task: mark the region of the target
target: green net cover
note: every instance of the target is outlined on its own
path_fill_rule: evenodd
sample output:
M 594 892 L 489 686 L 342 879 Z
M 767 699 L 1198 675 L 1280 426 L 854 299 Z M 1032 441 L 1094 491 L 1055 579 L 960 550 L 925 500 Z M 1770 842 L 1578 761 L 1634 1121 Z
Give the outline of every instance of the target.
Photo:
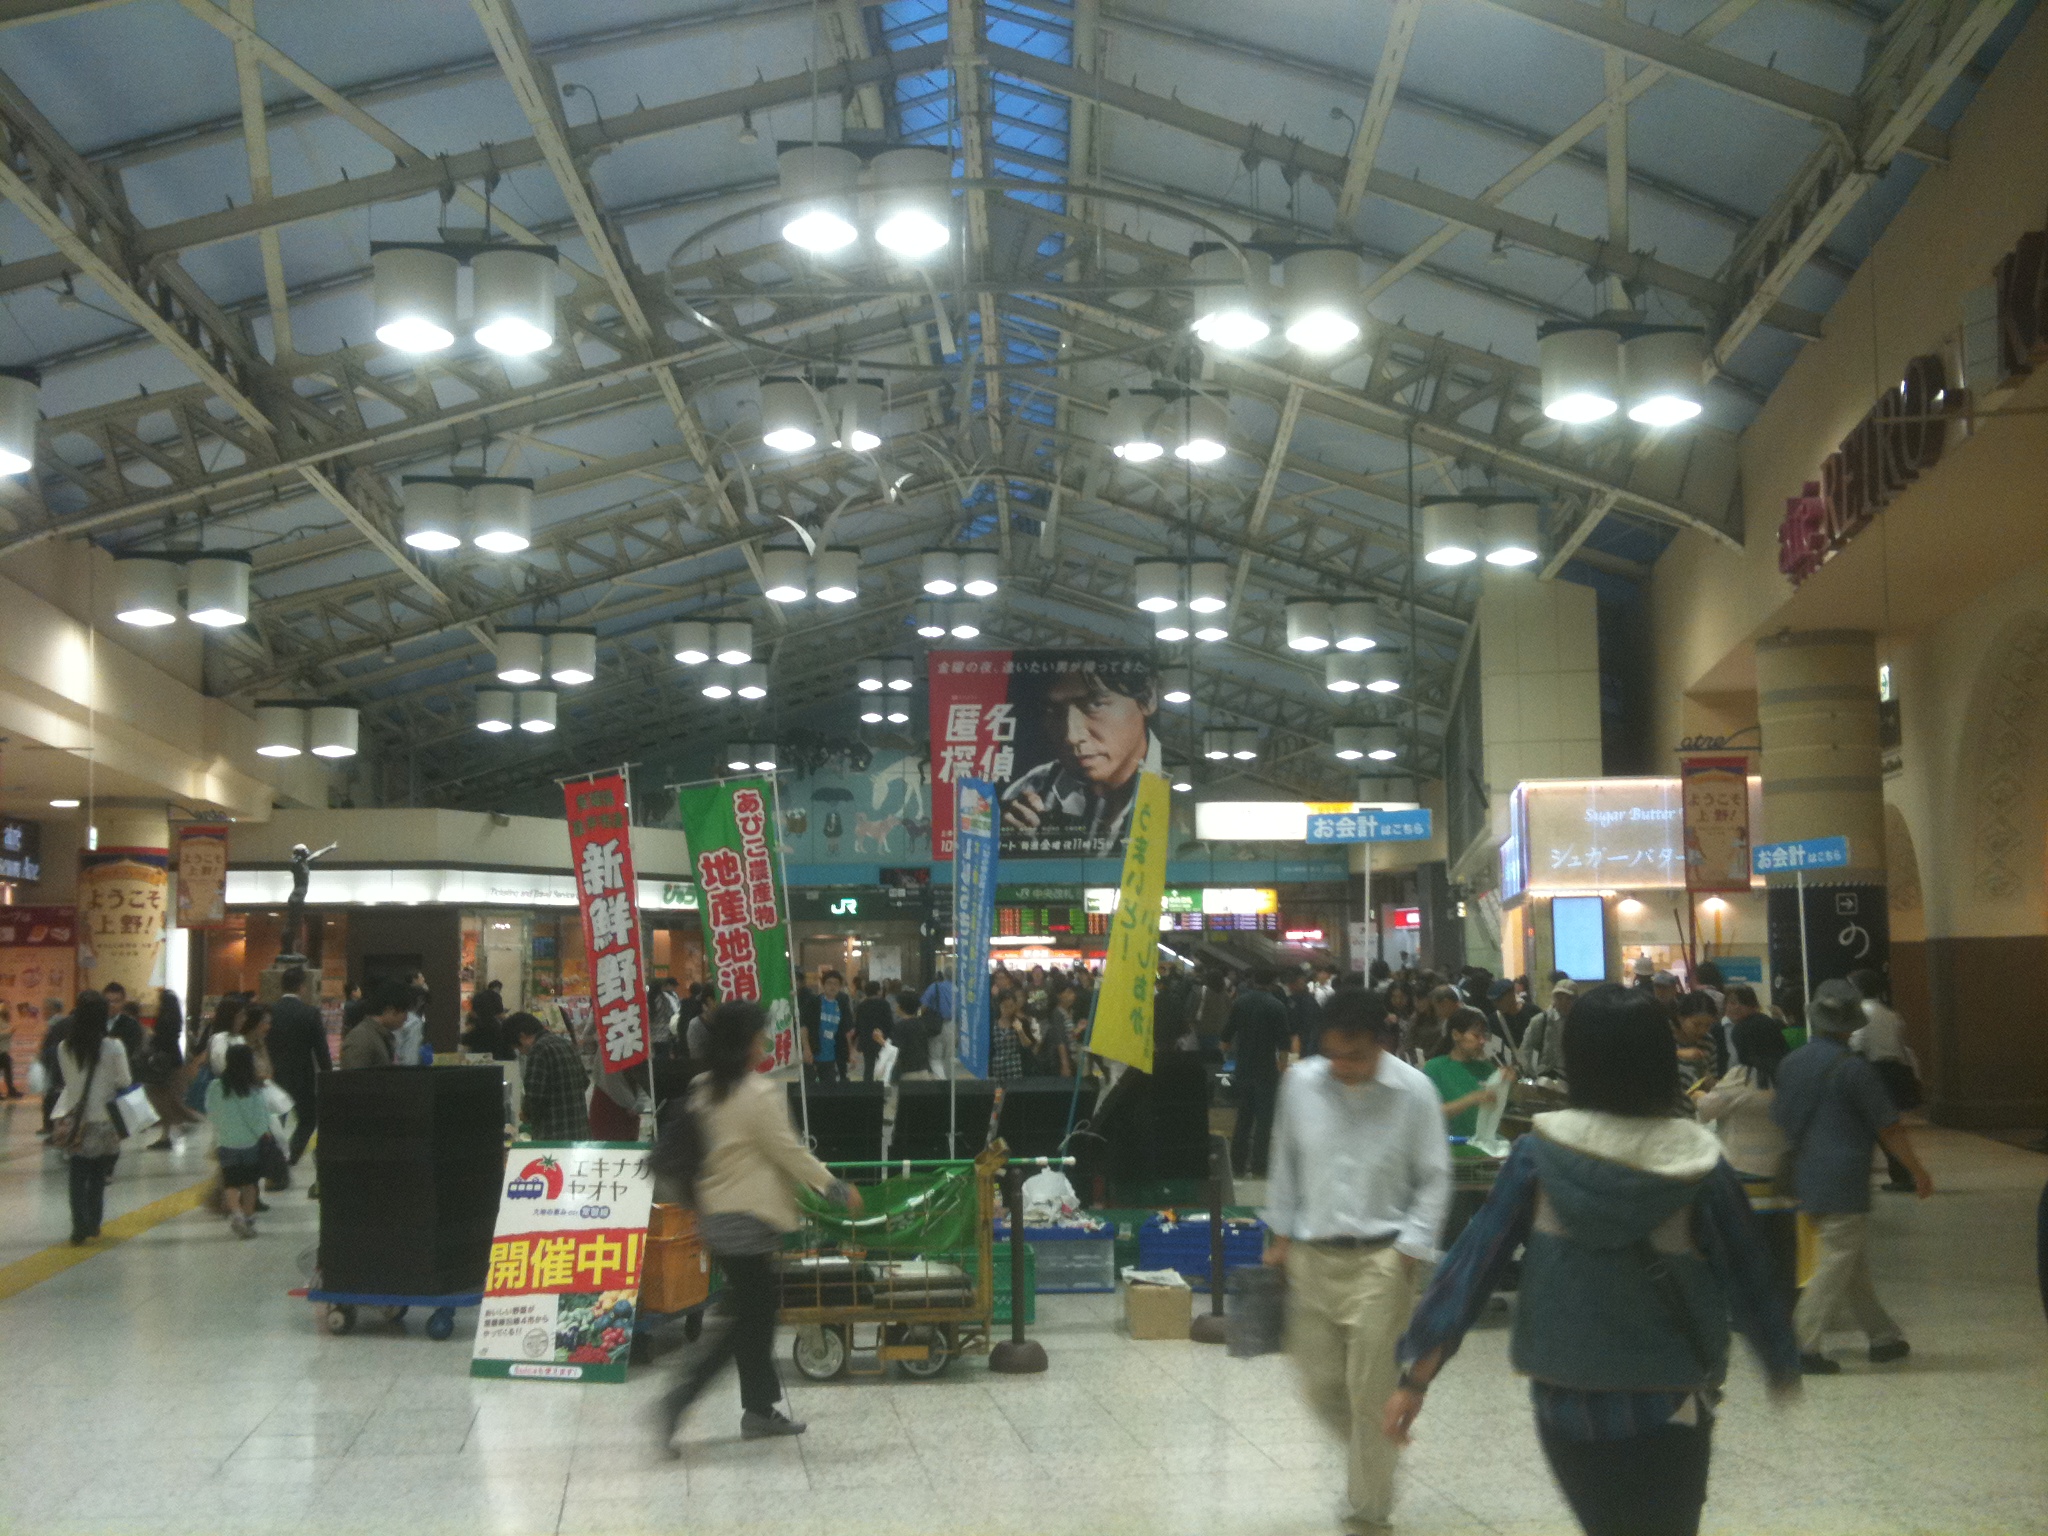
M 858 1217 L 808 1190 L 797 1191 L 810 1235 L 821 1241 L 883 1252 L 927 1252 L 932 1250 L 973 1248 L 975 1241 L 976 1205 L 973 1168 L 965 1167 L 936 1174 L 895 1177 L 861 1187 L 864 1211 Z

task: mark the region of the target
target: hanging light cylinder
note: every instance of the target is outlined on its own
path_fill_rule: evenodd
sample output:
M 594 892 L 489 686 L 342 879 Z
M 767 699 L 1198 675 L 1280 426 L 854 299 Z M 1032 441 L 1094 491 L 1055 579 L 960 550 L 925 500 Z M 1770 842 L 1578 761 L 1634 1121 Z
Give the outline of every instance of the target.
M 255 708 L 257 744 L 255 748 L 258 755 L 280 759 L 300 756 L 304 750 L 306 737 L 306 711 L 295 704 L 259 704 Z
M 1286 634 L 1288 647 L 1298 652 L 1313 653 L 1329 648 L 1332 638 L 1331 630 L 1332 616 L 1330 603 L 1319 599 L 1294 599 L 1286 604 Z
M 1230 732 L 1232 747 L 1231 757 L 1238 761 L 1251 761 L 1256 759 L 1259 753 L 1260 736 L 1256 729 L 1237 729 Z
M 402 538 L 408 546 L 428 553 L 444 553 L 461 547 L 468 525 L 468 503 L 462 484 L 445 477 L 407 476 L 401 478 Z
M 1376 762 L 1388 762 L 1394 760 L 1400 753 L 1402 734 L 1399 728 L 1392 725 L 1381 724 L 1368 727 L 1363 731 L 1366 756 Z
M 961 591 L 971 597 L 986 598 L 996 594 L 1000 587 L 1000 565 L 998 552 L 993 551 L 967 551 L 960 556 L 961 578 Z
M 1191 464 L 1212 463 L 1226 456 L 1229 416 L 1226 397 L 1214 392 L 1192 394 L 1177 407 L 1169 405 L 1163 414 L 1170 419 L 1178 408 L 1181 418 L 1179 424 L 1180 440 L 1174 449 L 1175 456 Z
M 812 592 L 821 601 L 834 604 L 851 602 L 858 596 L 861 555 L 857 548 L 849 546 L 833 546 L 819 551 L 814 558 Z
M 1327 690 L 1334 693 L 1347 694 L 1359 691 L 1364 685 L 1364 672 L 1362 659 L 1353 653 L 1333 652 L 1325 656 L 1325 685 Z
M 804 379 L 788 376 L 774 376 L 763 379 L 760 386 L 761 400 L 762 442 L 766 446 L 781 452 L 797 453 L 816 446 L 819 425 L 817 404 L 810 386 Z
M 557 695 L 550 690 L 528 690 L 517 695 L 519 729 L 530 734 L 545 734 L 557 729 Z
M 923 639 L 940 639 L 946 635 L 947 629 L 938 604 L 925 601 L 917 604 L 915 612 L 916 633 Z
M 1464 497 L 1425 497 L 1420 504 L 1420 522 L 1424 561 L 1446 567 L 1464 565 L 1478 558 L 1481 546 L 1480 511 L 1478 504 Z
M 958 604 L 951 607 L 948 612 L 948 632 L 953 639 L 963 640 L 978 638 L 981 632 L 978 620 L 971 605 Z
M 934 596 L 950 596 L 959 590 L 962 574 L 959 556 L 949 551 L 927 551 L 920 556 L 920 578 L 922 590 Z
M 506 690 L 488 689 L 476 692 L 476 723 L 479 730 L 492 734 L 500 734 L 511 731 L 515 725 L 515 707 L 513 694 Z
M 1190 638 L 1189 619 L 1177 609 L 1173 611 L 1161 611 L 1154 614 L 1154 634 L 1157 641 L 1168 644 L 1177 644 Z
M 556 631 L 548 637 L 549 678 L 553 682 L 567 686 L 579 686 L 594 681 L 597 663 L 597 637 L 594 631 Z
M 1147 389 L 1124 389 L 1110 391 L 1108 415 L 1105 426 L 1106 436 L 1114 455 L 1127 463 L 1146 463 L 1161 457 L 1166 449 L 1158 422 L 1163 403 L 1159 394 Z
M 507 555 L 522 552 L 530 547 L 535 485 L 530 478 L 493 478 L 478 479 L 468 486 L 465 498 L 473 545 L 488 552 Z
M 1355 653 L 1371 649 L 1377 644 L 1377 634 L 1380 624 L 1380 615 L 1377 603 L 1371 600 L 1354 600 L 1333 605 L 1331 626 L 1333 646 L 1339 651 Z
M 1135 587 L 1135 605 L 1139 610 L 1152 613 L 1171 612 L 1179 607 L 1182 597 L 1184 567 L 1177 562 L 1154 560 L 1137 561 L 1133 568 Z
M 888 691 L 900 693 L 912 691 L 914 684 L 914 670 L 911 660 L 903 657 L 887 658 L 883 668 Z
M 700 620 L 681 620 L 673 623 L 670 629 L 670 647 L 675 660 L 686 665 L 700 665 L 709 660 L 713 652 L 712 626 L 708 622 Z
M 720 701 L 732 698 L 734 690 L 734 668 L 723 663 L 707 668 L 700 686 L 701 695 L 709 700 Z
M 1272 329 L 1269 320 L 1271 258 L 1265 252 L 1248 249 L 1241 254 L 1223 245 L 1197 244 L 1191 253 L 1190 268 L 1194 281 L 1192 330 L 1199 341 L 1224 350 L 1242 350 L 1266 339 Z
M 862 662 L 858 668 L 857 685 L 860 690 L 866 692 L 880 692 L 886 685 L 883 661 L 879 658 L 873 658 Z
M 1621 389 L 1628 417 L 1639 424 L 1659 428 L 1675 426 L 1698 416 L 1702 412 L 1706 361 L 1705 333 L 1696 327 L 1637 327 L 1620 343 Z
M 1540 508 L 1535 502 L 1523 500 L 1500 500 L 1484 507 L 1482 523 L 1486 550 L 1484 560 L 1497 567 L 1510 568 L 1525 566 L 1540 558 Z
M 0 476 L 27 473 L 34 466 L 40 414 L 40 375 L 35 369 L 24 367 L 0 367 Z
M 726 749 L 726 767 L 730 772 L 741 773 L 752 771 L 755 755 L 755 747 L 750 743 L 730 743 Z
M 769 601 L 786 604 L 803 600 L 807 596 L 808 560 L 803 550 L 791 548 L 769 548 L 760 551 L 762 593 Z
M 244 624 L 248 618 L 251 561 L 248 555 L 237 553 L 217 553 L 192 559 L 186 563 L 186 615 L 193 622 L 216 629 Z
M 1363 332 L 1363 268 L 1357 253 L 1338 247 L 1319 247 L 1293 251 L 1283 261 L 1283 302 L 1286 318 L 1286 340 L 1311 355 L 1331 355 L 1356 342 Z
M 907 147 L 887 150 L 875 156 L 869 168 L 876 188 L 874 200 L 877 219 L 874 238 L 878 245 L 907 260 L 918 260 L 946 247 L 952 239 L 950 183 L 951 161 L 947 152 L 929 148 Z
M 500 630 L 495 637 L 496 675 L 500 681 L 518 685 L 537 683 L 542 679 L 544 668 L 544 636 L 537 631 L 519 630 Z
M 1166 669 L 1162 675 L 1162 699 L 1165 703 L 1178 705 L 1191 702 L 1194 694 L 1192 667 L 1180 666 Z
M 749 662 L 735 668 L 734 691 L 741 699 L 756 700 L 766 697 L 768 692 L 768 672 L 766 664 L 761 662 Z
M 747 620 L 720 620 L 712 629 L 711 654 L 721 663 L 728 665 L 741 665 L 753 659 L 753 624 Z
M 1218 729 L 1207 729 L 1202 732 L 1202 750 L 1204 758 L 1213 761 L 1222 761 L 1229 759 L 1231 747 L 1230 731 Z
M 1188 567 L 1188 609 L 1197 614 L 1219 613 L 1227 608 L 1229 600 L 1230 568 L 1226 563 L 1218 561 L 1198 561 Z
M 1397 656 L 1388 651 L 1378 651 L 1362 660 L 1361 676 L 1366 690 L 1378 694 L 1388 694 L 1398 691 L 1403 685 L 1403 671 Z
M 138 627 L 160 627 L 174 623 L 178 616 L 179 569 L 175 561 L 155 556 L 125 556 L 115 558 L 112 567 L 112 609 L 119 621 Z
M 330 760 L 349 758 L 357 755 L 359 735 L 359 715 L 356 709 L 340 705 L 322 704 L 313 707 L 309 712 L 307 725 L 309 749 L 312 754 Z
M 1597 322 L 1547 322 L 1538 328 L 1542 410 L 1548 418 L 1569 424 L 1585 424 L 1605 419 L 1617 410 L 1620 398 L 1620 333 L 1614 325 Z
M 461 262 L 456 252 L 439 245 L 373 242 L 371 248 L 375 334 L 379 342 L 397 351 L 422 354 L 445 350 L 453 344 L 457 322 L 457 290 Z
M 549 347 L 554 341 L 557 253 L 553 246 L 495 246 L 477 252 L 471 261 L 474 284 L 474 338 L 480 346 L 506 356 L 528 356 Z
M 886 398 L 881 380 L 864 379 L 835 383 L 825 390 L 825 402 L 829 421 L 833 429 L 832 446 L 856 453 L 868 453 L 878 448 L 883 440 L 880 429 Z
M 1336 758 L 1345 761 L 1356 761 L 1365 757 L 1367 748 L 1367 736 L 1364 728 L 1355 726 L 1339 726 L 1333 732 L 1333 753 Z
M 861 166 L 858 155 L 841 145 L 800 144 L 781 149 L 777 158 L 784 217 L 781 233 L 786 242 L 815 255 L 831 254 L 852 244 L 859 236 L 853 220 L 853 207 Z

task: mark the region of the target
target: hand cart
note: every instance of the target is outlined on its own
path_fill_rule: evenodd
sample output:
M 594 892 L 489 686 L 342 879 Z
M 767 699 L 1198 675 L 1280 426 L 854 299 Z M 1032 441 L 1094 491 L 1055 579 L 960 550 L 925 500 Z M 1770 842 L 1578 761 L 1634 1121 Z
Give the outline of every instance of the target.
M 457 1310 L 480 1306 L 482 1292 L 429 1296 L 335 1291 L 309 1286 L 288 1293 L 315 1302 L 317 1323 L 327 1332 L 338 1336 L 352 1333 L 358 1325 L 358 1308 L 381 1308 L 385 1322 L 404 1332 L 404 1320 L 412 1307 L 432 1308 L 424 1327 L 428 1338 L 443 1342 L 452 1336 Z
M 881 1376 L 892 1362 L 912 1379 L 935 1379 L 962 1355 L 987 1353 L 993 1343 L 995 1182 L 1008 1157 L 1002 1143 L 994 1142 L 973 1159 L 834 1164 L 835 1172 L 891 1170 L 906 1176 L 936 1174 L 927 1188 L 904 1199 L 898 1210 L 833 1219 L 812 1213 L 781 1257 L 781 1322 L 796 1329 L 792 1361 L 806 1379 L 823 1382 L 848 1373 Z M 933 1233 L 948 1222 L 956 1232 L 961 1218 L 971 1219 L 971 1245 L 965 1251 L 945 1241 L 922 1242 L 916 1223 L 934 1215 Z M 957 1207 L 963 1196 L 954 1180 L 963 1173 L 971 1178 L 971 1212 Z M 875 1360 L 874 1369 L 854 1367 L 856 1354 Z

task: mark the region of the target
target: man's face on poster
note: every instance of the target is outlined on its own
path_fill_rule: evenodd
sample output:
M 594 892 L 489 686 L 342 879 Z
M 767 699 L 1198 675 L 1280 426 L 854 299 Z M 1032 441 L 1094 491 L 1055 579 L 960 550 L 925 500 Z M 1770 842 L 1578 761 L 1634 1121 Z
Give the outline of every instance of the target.
M 1125 785 L 1143 766 L 1147 750 L 1149 718 L 1156 712 L 1156 702 L 1115 691 L 1091 671 L 1073 671 L 1057 676 L 1046 693 L 1046 729 L 1057 743 L 1061 763 L 1102 792 Z

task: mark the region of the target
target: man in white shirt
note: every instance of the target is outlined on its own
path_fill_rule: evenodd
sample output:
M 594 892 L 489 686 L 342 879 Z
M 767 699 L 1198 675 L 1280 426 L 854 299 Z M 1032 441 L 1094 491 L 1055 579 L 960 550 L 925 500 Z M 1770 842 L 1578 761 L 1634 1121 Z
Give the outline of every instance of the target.
M 1859 993 L 1865 1023 L 1849 1037 L 1849 1050 L 1873 1064 L 1896 1108 L 1903 1112 L 1920 1107 L 1923 1097 L 1913 1053 L 1904 1040 L 1904 1020 L 1886 1001 L 1884 976 L 1874 970 L 1858 969 L 1847 978 Z M 1881 1147 L 1887 1162 L 1888 1178 L 1884 1188 L 1891 1192 L 1914 1192 L 1915 1186 L 1910 1173 L 1888 1147 Z
M 1289 1068 L 1281 1083 L 1265 1218 L 1273 1234 L 1265 1262 L 1286 1268 L 1289 1287 L 1288 1341 L 1310 1406 L 1349 1446 L 1345 1530 L 1363 1536 L 1389 1531 L 1397 1448 L 1380 1433 L 1380 1414 L 1399 1377 L 1393 1350 L 1412 1312 L 1419 1276 L 1438 1256 L 1437 1245 L 1452 1193 L 1451 1163 L 1438 1094 L 1427 1076 L 1381 1048 L 1363 990 L 1336 993 L 1324 1017 L 1322 1055 Z

